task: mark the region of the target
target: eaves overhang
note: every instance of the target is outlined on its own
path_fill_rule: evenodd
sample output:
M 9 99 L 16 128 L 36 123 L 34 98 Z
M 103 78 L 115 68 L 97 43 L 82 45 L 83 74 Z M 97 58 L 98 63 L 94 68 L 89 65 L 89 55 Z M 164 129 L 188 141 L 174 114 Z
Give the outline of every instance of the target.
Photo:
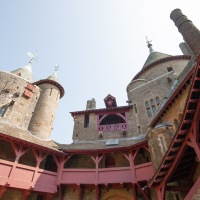
M 178 55 L 176 56 L 171 56 L 164 58 L 158 60 L 150 64 L 144 68 L 138 73 L 136 74 L 132 80 L 132 81 L 137 79 L 145 72 L 157 65 L 165 62 L 176 60 L 190 60 L 191 58 L 191 56 L 187 55 Z
M 95 113 L 95 114 L 106 113 L 121 111 L 127 111 L 131 109 L 132 109 L 133 106 L 131 105 L 127 105 L 129 106 L 122 106 L 118 107 L 106 108 L 95 109 L 91 109 L 80 111 L 70 112 L 72 116 L 84 114 Z
M 57 87 L 60 91 L 60 99 L 63 97 L 65 92 L 63 87 L 57 82 L 53 80 L 47 79 L 43 79 L 38 81 L 37 81 L 32 84 L 34 84 L 38 86 L 42 84 L 48 83 L 53 85 Z

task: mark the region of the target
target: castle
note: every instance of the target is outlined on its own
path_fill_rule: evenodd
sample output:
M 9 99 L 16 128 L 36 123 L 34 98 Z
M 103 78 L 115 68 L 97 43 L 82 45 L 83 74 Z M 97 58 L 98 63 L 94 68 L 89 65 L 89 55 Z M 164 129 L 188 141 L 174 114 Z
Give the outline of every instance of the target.
M 64 94 L 64 89 L 58 80 L 56 69 L 54 74 L 43 80 L 34 81 L 31 69 L 32 61 L 26 66 L 10 72 L 0 71 L 0 157 L 0 199 L 5 200 L 131 200 L 183 200 L 195 200 L 200 199 L 200 94 L 200 32 L 194 25 L 179 9 L 175 9 L 170 16 L 186 42 L 179 44 L 183 54 L 174 56 L 155 51 L 148 40 L 149 55 L 140 71 L 133 78 L 127 86 L 127 105 L 117 107 L 117 99 L 109 93 L 105 98 L 105 108 L 96 108 L 95 99 L 87 100 L 86 110 L 70 112 L 74 121 L 73 144 L 59 144 L 51 140 L 50 137 L 58 103 Z

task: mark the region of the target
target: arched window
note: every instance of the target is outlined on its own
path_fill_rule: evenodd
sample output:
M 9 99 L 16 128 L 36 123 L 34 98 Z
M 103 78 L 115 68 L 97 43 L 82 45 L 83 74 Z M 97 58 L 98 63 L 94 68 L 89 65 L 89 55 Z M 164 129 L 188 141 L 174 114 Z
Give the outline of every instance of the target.
M 147 114 L 149 118 L 152 117 L 151 109 L 150 108 L 148 100 L 147 102 L 146 100 L 145 104 L 147 112 Z
M 107 156 L 105 160 L 105 168 L 108 168 L 115 167 L 115 159 L 111 156 Z
M 160 105 L 160 101 L 161 102 L 159 97 L 156 97 L 154 101 L 154 99 L 151 99 L 150 102 L 146 101 L 145 100 L 145 104 L 146 108 L 148 117 L 151 118 L 154 113 L 155 115 L 158 106 Z
M 160 104 L 160 98 L 158 97 L 156 97 L 156 103 L 158 107 Z
M 152 99 L 150 100 L 151 106 L 153 113 L 157 112 L 156 111 L 155 101 Z

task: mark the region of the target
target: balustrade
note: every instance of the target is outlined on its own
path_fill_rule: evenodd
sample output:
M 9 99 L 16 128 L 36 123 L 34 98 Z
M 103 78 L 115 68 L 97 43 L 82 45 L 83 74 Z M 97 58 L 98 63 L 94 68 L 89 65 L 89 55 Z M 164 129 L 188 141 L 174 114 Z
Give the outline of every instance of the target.
M 99 131 L 104 132 L 108 132 L 121 131 L 129 129 L 128 128 L 128 127 L 127 123 L 120 123 L 116 124 L 111 124 L 103 125 L 99 125 Z

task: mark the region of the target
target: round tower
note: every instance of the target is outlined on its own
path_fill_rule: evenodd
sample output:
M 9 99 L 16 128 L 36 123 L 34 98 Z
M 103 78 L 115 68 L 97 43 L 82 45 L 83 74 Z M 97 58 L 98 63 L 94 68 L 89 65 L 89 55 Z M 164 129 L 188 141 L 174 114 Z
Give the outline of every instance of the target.
M 41 80 L 34 83 L 36 85 L 41 89 L 41 94 L 40 96 L 34 112 L 31 120 L 29 126 L 29 131 L 35 136 L 45 140 L 49 140 L 53 125 L 54 119 L 55 119 L 56 109 L 60 98 L 62 98 L 64 94 L 64 90 L 62 86 L 58 83 L 57 74 L 57 68 L 56 66 L 54 74 L 46 79 Z
M 161 103 L 164 99 L 168 92 L 172 90 L 177 81 L 177 78 L 183 70 L 189 61 L 191 57 L 190 55 L 183 55 L 173 56 L 166 54 L 153 50 L 152 46 L 151 41 L 147 40 L 147 44 L 149 51 L 148 57 L 141 70 L 132 80 L 127 87 L 128 102 L 131 102 L 135 109 L 133 109 L 133 120 L 137 123 L 134 123 L 135 129 L 138 130 L 138 134 L 146 134 L 147 132 L 146 128 L 158 111 Z

